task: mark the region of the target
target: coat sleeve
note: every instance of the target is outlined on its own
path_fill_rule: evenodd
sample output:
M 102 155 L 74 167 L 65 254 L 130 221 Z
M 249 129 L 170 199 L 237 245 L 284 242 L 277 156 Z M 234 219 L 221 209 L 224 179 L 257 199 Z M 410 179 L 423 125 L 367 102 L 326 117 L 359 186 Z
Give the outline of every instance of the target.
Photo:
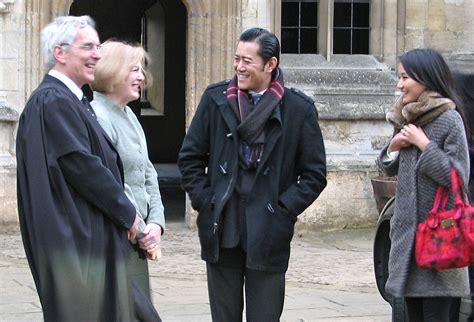
M 317 112 L 313 105 L 311 106 L 305 116 L 302 127 L 300 129 L 297 160 L 296 165 L 298 176 L 298 181 L 291 185 L 284 193 L 280 195 L 279 201 L 290 213 L 296 215 L 301 213 L 316 199 L 326 186 L 326 159 L 325 148 L 321 131 L 318 122 Z
M 154 223 L 160 225 L 163 233 L 165 229 L 165 224 L 164 209 L 160 192 L 157 173 L 152 163 L 148 159 L 145 172 L 145 184 L 147 193 L 150 195 L 149 213 L 146 220 L 147 224 Z
M 448 187 L 451 185 L 450 171 L 452 166 L 456 168 L 466 187 L 469 179 L 469 155 L 467 141 L 462 120 L 458 113 L 452 113 L 453 117 L 448 118 L 447 114 L 442 122 L 446 124 L 446 137 L 441 145 L 431 140 L 424 151 L 421 154 L 416 166 L 418 170 L 439 184 Z
M 386 175 L 389 176 L 393 176 L 397 175 L 398 171 L 399 161 L 399 157 L 398 157 L 393 160 L 389 162 L 386 162 L 382 161 L 383 156 L 387 155 L 387 151 L 389 144 L 389 142 L 381 151 L 377 159 L 377 165 L 380 170 Z
M 210 148 L 209 143 L 209 116 L 207 110 L 210 98 L 205 92 L 198 106 L 197 110 L 186 135 L 179 153 L 178 164 L 182 177 L 182 183 L 183 189 L 188 193 L 193 209 L 199 210 L 205 199 L 209 196 L 210 182 L 206 171 L 209 161 L 209 152 Z
M 115 179 L 110 171 L 102 165 L 101 160 L 95 156 L 81 152 L 72 152 L 58 159 L 58 163 L 67 182 L 81 195 L 92 204 L 98 208 L 115 223 L 129 230 L 135 220 L 135 208 L 124 193 L 123 188 Z
M 99 157 L 92 154 L 88 129 L 84 121 L 76 109 L 70 105 L 75 104 L 69 99 L 52 91 L 45 96 L 44 110 L 42 114 L 43 135 L 48 148 L 48 157 L 53 162 L 57 162 L 66 181 L 87 200 L 99 209 L 115 223 L 127 229 L 131 227 L 135 218 L 135 209 L 124 193 L 122 183 L 116 180 L 112 172 L 104 165 Z

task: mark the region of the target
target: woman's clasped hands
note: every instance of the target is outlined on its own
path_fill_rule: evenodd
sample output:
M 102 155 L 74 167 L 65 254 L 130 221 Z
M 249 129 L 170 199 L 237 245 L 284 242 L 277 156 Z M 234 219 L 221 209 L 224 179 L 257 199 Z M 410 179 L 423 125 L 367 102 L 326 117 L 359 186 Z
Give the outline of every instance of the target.
M 406 148 L 412 145 L 416 146 L 422 151 L 424 151 L 429 142 L 429 140 L 422 128 L 417 126 L 413 124 L 407 124 L 393 137 L 390 143 L 388 150 L 391 152 L 398 151 L 403 148 Z
M 143 237 L 138 240 L 139 245 L 141 249 L 145 251 L 148 259 L 152 260 L 156 260 L 160 259 L 161 255 L 161 240 L 162 230 L 161 226 L 157 224 L 152 223 L 145 226 L 143 233 Z

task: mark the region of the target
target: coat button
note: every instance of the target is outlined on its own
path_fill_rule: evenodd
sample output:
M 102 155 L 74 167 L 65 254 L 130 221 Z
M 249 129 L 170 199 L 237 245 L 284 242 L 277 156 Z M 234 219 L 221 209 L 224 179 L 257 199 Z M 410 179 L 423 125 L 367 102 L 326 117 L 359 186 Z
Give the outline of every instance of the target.
M 268 208 L 269 212 L 273 214 L 274 213 L 274 209 L 270 203 L 267 204 L 267 210 Z

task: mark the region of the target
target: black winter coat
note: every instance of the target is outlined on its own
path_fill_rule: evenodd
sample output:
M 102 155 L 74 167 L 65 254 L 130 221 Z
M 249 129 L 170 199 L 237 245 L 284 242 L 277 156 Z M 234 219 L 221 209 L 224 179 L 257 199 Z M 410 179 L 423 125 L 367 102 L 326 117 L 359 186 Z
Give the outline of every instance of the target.
M 288 267 L 291 241 L 297 216 L 305 210 L 319 195 L 326 185 L 326 163 L 324 143 L 318 123 L 318 117 L 313 101 L 303 94 L 293 89 L 285 88 L 285 93 L 281 103 L 274 111 L 267 122 L 265 148 L 260 162 L 256 170 L 255 180 L 247 204 L 246 216 L 247 232 L 247 268 L 272 272 L 285 272 Z M 212 263 L 217 262 L 219 254 L 219 231 L 225 206 L 235 187 L 238 169 L 240 142 L 236 129 L 240 121 L 228 103 L 226 93 L 227 81 L 208 86 L 204 93 L 183 143 L 179 156 L 178 164 L 182 175 L 182 186 L 189 195 L 193 208 L 199 212 L 197 219 L 202 259 Z

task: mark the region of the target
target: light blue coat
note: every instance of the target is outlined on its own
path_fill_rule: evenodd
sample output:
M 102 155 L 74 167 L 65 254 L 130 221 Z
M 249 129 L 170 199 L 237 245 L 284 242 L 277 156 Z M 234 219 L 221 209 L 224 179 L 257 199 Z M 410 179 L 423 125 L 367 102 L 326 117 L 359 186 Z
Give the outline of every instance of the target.
M 91 104 L 97 116 L 99 122 L 109 136 L 118 152 L 123 163 L 125 182 L 125 193 L 135 206 L 139 214 L 146 224 L 155 223 L 165 229 L 164 209 L 161 198 L 156 170 L 148 157 L 147 145 L 145 135 L 141 126 L 133 112 L 128 106 L 120 107 L 113 102 L 105 95 L 98 92 L 94 92 L 94 99 Z

